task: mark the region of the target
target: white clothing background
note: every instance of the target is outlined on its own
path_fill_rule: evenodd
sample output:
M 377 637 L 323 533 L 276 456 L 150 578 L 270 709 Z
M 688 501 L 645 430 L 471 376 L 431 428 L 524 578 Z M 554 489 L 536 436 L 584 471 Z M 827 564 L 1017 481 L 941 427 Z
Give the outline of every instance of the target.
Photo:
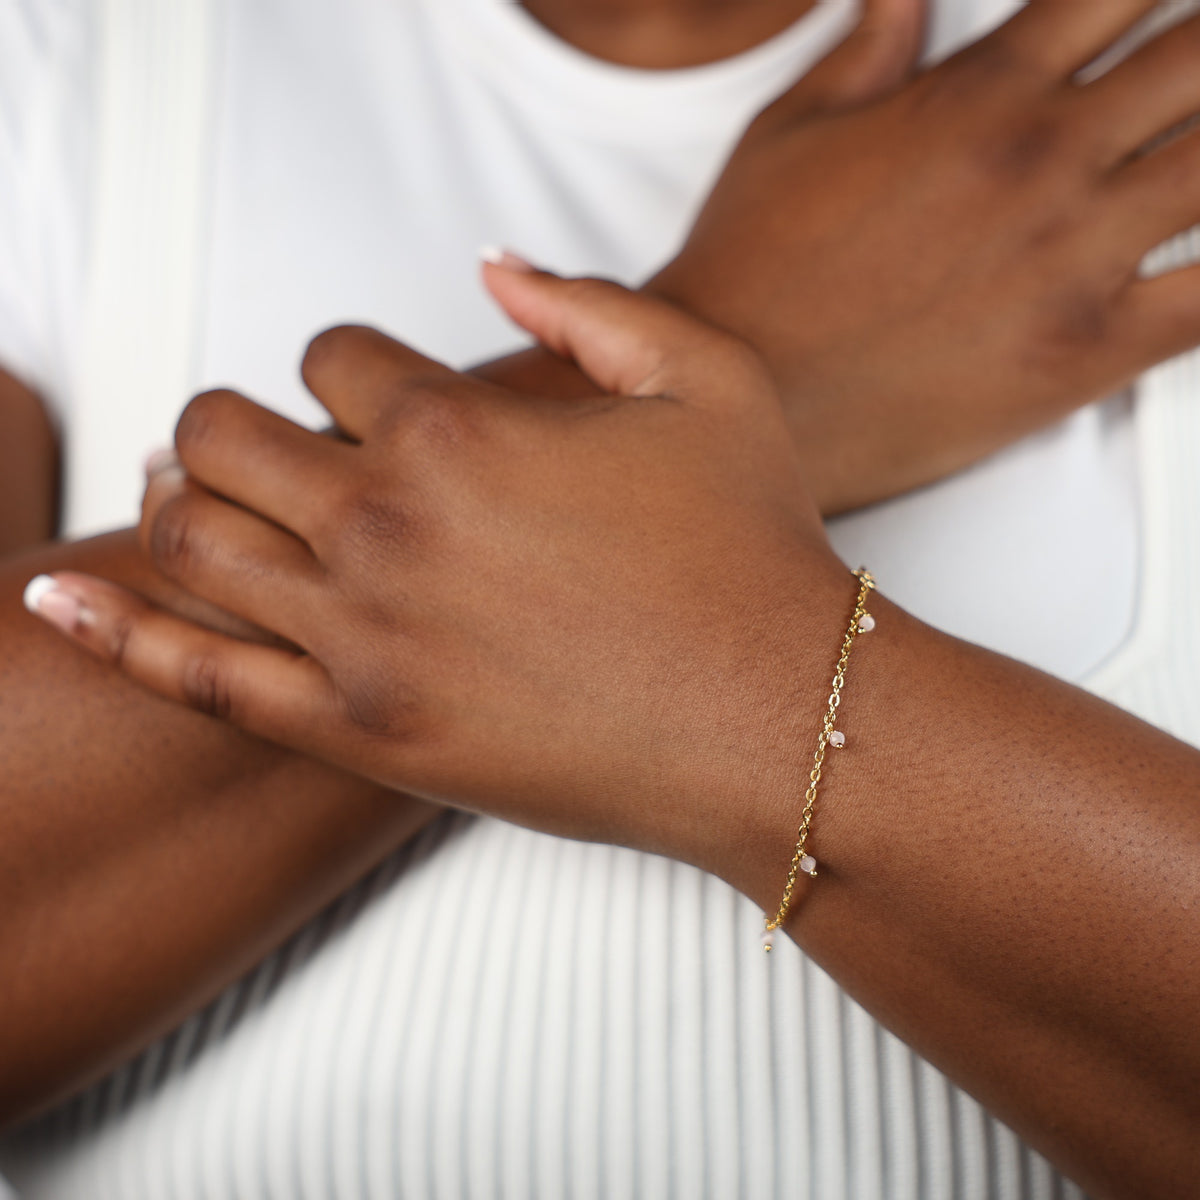
M 761 916 L 722 884 L 687 868 L 627 851 L 565 843 L 488 821 L 448 818 L 201 1015 L 106 1084 L 6 1144 L 0 1160 L 29 1198 L 350 1195 L 606 1196 L 1043 1197 L 1071 1191 L 1011 1136 L 871 1020 L 790 945 L 765 972 L 755 935 Z M 301 347 L 315 330 L 340 320 L 369 320 L 458 365 L 495 355 L 516 342 L 475 281 L 475 247 L 500 241 L 554 268 L 639 280 L 670 255 L 741 127 L 845 29 L 852 6 L 829 2 L 769 44 L 729 62 L 683 72 L 645 73 L 598 63 L 564 46 L 502 0 L 242 0 L 229 11 L 218 100 L 206 314 L 195 386 L 229 383 L 307 423 L 322 420 L 295 375 Z M 1077 680 L 1116 650 L 1132 624 L 1139 548 L 1137 488 L 1127 399 L 1091 409 L 938 486 L 836 522 L 832 535 L 847 559 L 869 562 L 890 594 L 936 624 Z M 86 252 L 88 19 L 82 0 L 21 1 L 1 18 L 0 124 L 0 282 L 0 360 L 44 388 L 72 427 L 68 362 L 79 317 L 72 287 Z M 995 22 L 1010 6 L 999 0 L 941 4 L 934 39 L 943 48 Z M 131 519 L 138 482 L 117 478 L 90 506 L 110 520 Z M 183 397 L 164 397 L 160 426 L 124 431 L 147 450 L 166 439 Z M 463 889 L 471 920 L 451 916 Z
M 478 286 L 475 251 L 484 242 L 507 244 L 557 270 L 602 273 L 634 283 L 670 257 L 733 142 L 750 117 L 834 42 L 853 16 L 850 0 L 832 0 L 770 43 L 731 61 L 683 72 L 639 72 L 592 60 L 546 33 L 522 9 L 503 0 L 297 0 L 236 3 L 222 57 L 206 320 L 193 385 L 231 384 L 309 424 L 323 418 L 299 382 L 297 365 L 304 343 L 318 329 L 346 319 L 372 322 L 459 366 L 506 351 L 520 340 Z M 1095 406 L 948 481 L 833 523 L 831 537 L 848 562 L 869 562 L 894 598 L 938 626 L 1070 678 L 1081 678 L 1120 645 L 1132 623 L 1137 563 L 1137 496 L 1127 400 Z M 68 438 L 90 186 L 87 134 L 94 30 L 79 0 L 20 0 L 0 50 L 0 66 L 14 65 L 0 85 L 0 178 L 14 182 L 0 194 L 0 360 L 36 383 L 65 414 Z M 88 465 L 72 494 L 75 534 L 132 523 L 141 489 L 135 463 L 167 440 L 185 396 L 164 396 L 156 421 L 139 412 L 104 414 L 105 432 L 129 451 Z M 938 6 L 933 40 L 939 53 L 997 21 L 1010 0 L 953 0 Z M 1070 579 L 1059 570 L 1063 545 L 1073 547 Z M 1072 600 L 1086 596 L 1087 620 L 1079 620 Z

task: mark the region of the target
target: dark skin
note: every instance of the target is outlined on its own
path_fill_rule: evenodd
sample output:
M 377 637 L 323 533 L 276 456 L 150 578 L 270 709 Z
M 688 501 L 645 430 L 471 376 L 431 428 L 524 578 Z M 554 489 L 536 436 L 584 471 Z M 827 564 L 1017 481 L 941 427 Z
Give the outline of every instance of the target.
M 21 588 L 30 571 L 66 564 L 110 573 L 148 597 L 213 618 L 166 583 L 126 531 L 68 546 L 48 546 L 7 557 L 0 566 L 0 738 L 6 767 L 0 814 L 8 833 L 0 853 L 0 959 L 7 964 L 0 1005 L 5 1017 L 0 1037 L 0 1108 L 10 1120 L 104 1073 L 171 1028 L 263 956 L 422 826 L 435 811 L 383 788 L 175 710 L 75 654 L 64 654 L 20 605 Z
M 0 372 L 0 455 L 4 461 L 0 473 L 0 557 L 46 541 L 53 535 L 57 523 L 58 451 L 55 431 L 37 396 L 11 376 Z
M 1081 85 L 1077 73 L 1154 7 L 1152 0 L 1036 0 L 1006 26 L 936 69 L 914 75 L 923 7 L 912 0 L 881 0 L 847 43 L 759 117 L 738 146 L 681 252 L 646 287 L 751 342 L 773 369 L 817 504 L 826 515 L 853 509 L 933 482 L 1125 385 L 1147 368 L 1200 342 L 1200 266 L 1143 279 L 1141 262 L 1154 247 L 1200 220 L 1200 131 L 1169 137 L 1200 109 L 1200 16 L 1159 38 L 1101 79 Z M 545 356 L 531 351 L 524 385 L 545 387 Z M 564 371 L 553 383 L 586 395 L 586 384 Z
M 280 634 L 286 645 L 260 646 L 202 629 L 97 579 L 61 574 L 56 619 L 72 639 L 161 694 L 394 787 L 563 836 L 610 842 L 676 858 L 722 876 L 770 914 L 777 908 L 795 835 L 797 801 L 855 586 L 828 546 L 767 372 L 746 345 L 658 301 L 606 284 L 488 268 L 488 283 L 510 312 L 596 381 L 592 399 L 550 402 L 458 375 L 371 330 L 345 327 L 319 337 L 305 359 L 305 380 L 350 440 L 324 439 L 229 391 L 197 398 L 176 434 L 181 463 L 154 475 L 145 500 L 142 539 L 162 569 L 188 590 Z M 837 724 L 844 734 L 809 848 L 821 864 L 785 927 L 850 993 L 1096 1195 L 1154 1200 L 1187 1194 L 1200 1167 L 1195 986 L 1200 964 L 1200 752 L 1051 677 L 933 631 L 875 594 L 868 604 L 878 630 L 859 635 Z
M 179 1023 L 403 843 L 436 814 L 430 806 L 240 734 L 169 705 L 82 657 L 48 634 L 20 605 L 29 575 L 55 569 L 94 571 L 222 629 L 245 627 L 173 586 L 139 549 L 133 530 L 70 545 L 45 543 L 55 526 L 59 453 L 51 425 L 36 395 L 0 370 L 0 541 L 8 552 L 0 566 L 0 743 L 7 770 L 0 815 L 10 832 L 0 850 L 5 920 L 0 936 L 1 961 L 21 964 L 0 996 L 0 1122 L 26 1117 L 101 1076 Z M 573 391 L 580 377 L 551 353 L 532 364 L 548 393 Z M 532 365 L 524 355 L 507 369 L 526 375 Z M 98 840 L 113 852 L 95 855 Z
M 719 60 L 747 50 L 784 30 L 812 7 L 812 0 L 743 0 L 738 4 L 689 0 L 658 0 L 652 4 L 639 0 L 530 0 L 522 6 L 561 39 L 595 57 L 623 65 L 647 69 L 677 69 Z
M 12 954 L 21 958 L 27 984 L 9 999 L 0 1029 L 15 1031 L 2 1048 L 8 1114 L 27 1111 L 100 1073 L 219 990 L 220 986 L 400 842 L 426 814 L 384 802 L 385 792 L 333 773 L 325 775 L 310 809 L 279 812 L 280 781 L 304 777 L 313 768 L 139 692 L 50 638 L 18 607 L 19 588 L 34 571 L 75 566 L 129 584 L 159 602 L 179 604 L 179 594 L 137 558 L 128 539 L 50 550 L 5 569 L 4 638 L 5 695 L 21 697 L 1 735 L 5 744 L 26 746 L 28 770 L 12 773 L 5 802 L 10 825 L 29 832 L 5 846 L 5 870 L 23 882 L 8 911 L 30 915 L 12 920 Z M 800 92 L 798 103 L 833 116 L 805 118 L 833 142 L 840 133 L 839 103 L 858 110 L 869 94 L 891 95 L 909 73 L 920 13 L 895 1 L 877 6 L 858 37 Z M 111 896 L 80 956 L 44 950 L 73 944 L 67 934 L 78 927 L 78 906 L 60 882 L 83 861 L 99 824 L 79 820 L 88 811 L 137 836 L 146 860 L 203 861 L 221 865 L 220 878 L 248 881 L 232 891 L 224 914 L 210 919 L 211 878 L 205 870 L 148 873 L 149 887 L 119 854 L 94 865 L 95 890 Z M 571 393 L 582 389 L 581 376 L 556 354 L 540 350 L 488 371 L 536 390 Z M 63 792 L 74 799 L 71 818 L 41 816 L 46 762 L 65 763 Z M 748 252 L 759 224 L 739 220 L 720 237 L 697 239 L 696 246 L 730 243 L 722 280 Z M 1084 403 L 1099 387 L 1080 351 L 1076 370 L 1062 370 L 1060 403 Z M 180 972 L 144 971 L 138 988 L 125 988 L 123 972 L 132 960 L 161 965 L 179 946 Z M 84 1011 L 56 1000 L 78 994 L 79 971 L 92 970 L 95 1002 Z M 86 735 L 97 758 L 76 772 L 71 755 Z M 340 836 L 343 853 L 315 863 L 316 849 Z M 695 307 L 712 306 L 719 288 L 698 287 Z M 102 739 L 94 737 L 94 708 L 111 721 Z M 803 412 L 800 388 L 786 394 L 790 415 Z M 769 362 L 778 379 L 795 370 L 794 362 Z M 798 314 L 812 311 L 812 296 L 794 296 Z M 739 188 L 735 162 L 721 185 Z M 757 153 L 764 162 L 772 142 L 759 140 Z M 847 168 L 845 185 L 853 190 L 860 180 Z M 936 328 L 929 344 L 944 344 Z M 118 748 L 136 744 L 136 756 Z M 34 939 L 32 929 L 53 933 Z

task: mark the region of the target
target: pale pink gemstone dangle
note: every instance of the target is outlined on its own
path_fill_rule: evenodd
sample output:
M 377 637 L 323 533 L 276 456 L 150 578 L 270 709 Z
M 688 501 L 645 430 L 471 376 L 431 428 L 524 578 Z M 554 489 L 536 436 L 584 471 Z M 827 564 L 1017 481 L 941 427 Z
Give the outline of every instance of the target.
M 830 733 L 828 741 L 830 745 L 837 749 L 844 747 L 846 740 L 844 733 L 836 730 Z
M 774 945 L 776 930 L 773 928 L 765 930 L 762 936 L 761 941 L 762 946 L 765 953 L 771 953 L 773 949 Z
M 858 631 L 861 633 L 867 633 L 872 631 L 876 625 L 875 619 L 868 613 L 864 613 L 858 623 Z
M 806 854 L 800 859 L 799 866 L 800 870 L 809 875 L 815 877 L 817 873 L 817 863 L 814 857 Z

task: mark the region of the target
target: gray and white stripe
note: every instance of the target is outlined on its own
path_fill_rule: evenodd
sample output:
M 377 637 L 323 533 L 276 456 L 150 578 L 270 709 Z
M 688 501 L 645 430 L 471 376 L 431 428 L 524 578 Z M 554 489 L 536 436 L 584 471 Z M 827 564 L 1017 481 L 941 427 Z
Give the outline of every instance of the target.
M 110 1079 L 9 1140 L 2 1164 L 26 1200 L 315 1200 L 328 1197 L 425 1200 L 635 1197 L 735 1200 L 818 1196 L 825 1200 L 1073 1200 L 1080 1195 L 1008 1131 L 882 1028 L 790 943 L 766 961 L 757 944 L 761 914 L 724 883 L 680 864 L 618 848 L 565 842 L 485 819 L 450 816 L 439 821 L 204 1011 Z

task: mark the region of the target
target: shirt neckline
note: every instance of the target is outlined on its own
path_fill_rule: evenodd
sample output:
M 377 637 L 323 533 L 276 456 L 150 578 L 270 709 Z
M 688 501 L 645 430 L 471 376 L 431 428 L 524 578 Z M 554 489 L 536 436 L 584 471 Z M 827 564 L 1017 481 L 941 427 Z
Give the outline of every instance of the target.
M 857 10 L 856 0 L 819 0 L 789 27 L 765 41 L 729 58 L 688 68 L 654 70 L 620 65 L 587 54 L 553 34 L 514 0 L 421 0 L 430 20 L 442 27 L 458 49 L 469 51 L 476 68 L 525 103 L 536 105 L 543 119 L 560 120 L 602 135 L 618 136 L 623 140 L 661 137 L 665 133 L 679 138 L 712 139 L 713 122 L 726 114 L 744 115 L 748 97 L 761 108 L 809 69 L 852 27 Z

